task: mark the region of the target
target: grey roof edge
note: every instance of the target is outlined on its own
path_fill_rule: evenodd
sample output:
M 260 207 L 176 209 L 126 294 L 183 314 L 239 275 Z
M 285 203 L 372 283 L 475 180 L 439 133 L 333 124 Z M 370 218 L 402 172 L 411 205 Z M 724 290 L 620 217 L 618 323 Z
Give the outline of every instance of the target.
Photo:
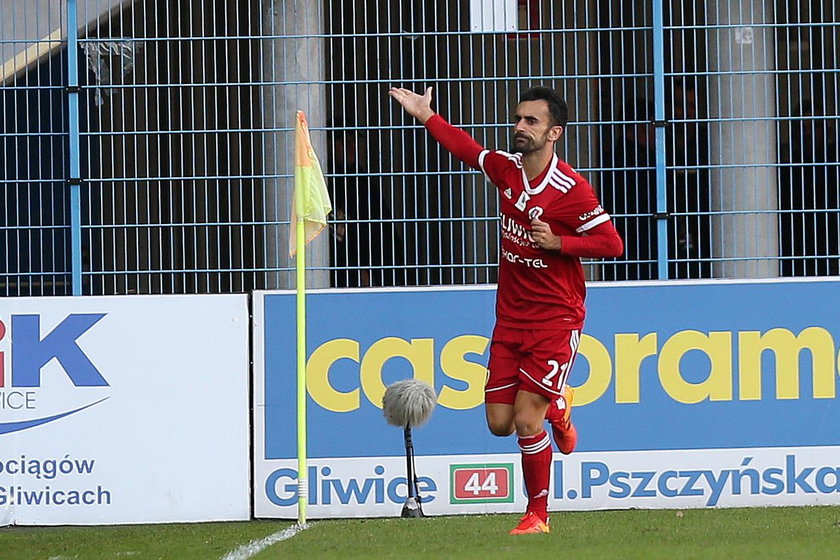
M 0 62 L 0 84 L 6 85 L 19 76 L 27 72 L 54 54 L 66 45 L 66 34 L 64 29 L 59 27 L 53 30 L 7 60 Z M 79 37 L 85 37 L 100 24 L 111 19 L 116 12 L 142 0 L 113 0 L 114 4 L 91 18 L 78 28 Z

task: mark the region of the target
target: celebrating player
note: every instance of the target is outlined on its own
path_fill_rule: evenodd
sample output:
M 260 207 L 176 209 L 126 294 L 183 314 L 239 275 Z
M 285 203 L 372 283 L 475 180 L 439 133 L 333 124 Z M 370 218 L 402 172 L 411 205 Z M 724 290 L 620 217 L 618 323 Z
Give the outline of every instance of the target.
M 551 88 L 535 87 L 522 94 L 514 114 L 513 143 L 516 153 L 486 150 L 462 129 L 454 127 L 431 109 L 432 87 L 420 95 L 404 88 L 391 88 L 389 93 L 410 115 L 419 120 L 444 148 L 471 167 L 482 171 L 499 190 L 501 217 L 501 248 L 496 307 L 496 323 L 492 336 L 485 399 L 488 427 L 495 436 L 517 434 L 528 501 L 526 513 L 510 534 L 549 533 L 547 506 L 552 453 L 544 422 L 547 418 L 560 451 L 569 454 L 577 443 L 577 433 L 570 418 L 573 393 L 565 385 L 578 349 L 585 316 L 585 281 L 580 257 L 617 257 L 623 252 L 623 243 L 588 182 L 555 154 L 555 144 L 564 132 L 568 119 L 567 105 Z

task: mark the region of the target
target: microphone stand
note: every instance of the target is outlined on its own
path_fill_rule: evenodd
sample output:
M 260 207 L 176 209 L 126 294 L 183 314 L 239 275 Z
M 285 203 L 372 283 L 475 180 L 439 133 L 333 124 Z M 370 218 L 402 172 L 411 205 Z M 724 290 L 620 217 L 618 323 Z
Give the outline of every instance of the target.
M 421 506 L 422 500 L 419 494 L 418 481 L 415 473 L 414 452 L 410 425 L 404 428 L 404 437 L 406 453 L 407 473 L 407 497 L 402 510 L 401 517 L 406 518 L 410 518 L 425 517 Z

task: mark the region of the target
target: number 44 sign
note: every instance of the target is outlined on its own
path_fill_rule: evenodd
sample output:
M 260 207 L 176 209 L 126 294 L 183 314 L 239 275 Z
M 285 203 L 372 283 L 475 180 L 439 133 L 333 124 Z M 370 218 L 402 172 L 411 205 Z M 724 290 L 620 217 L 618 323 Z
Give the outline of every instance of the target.
M 454 504 L 471 503 L 514 503 L 514 496 L 512 491 L 513 483 L 513 463 L 504 463 L 502 464 L 472 464 L 450 465 L 450 503 Z

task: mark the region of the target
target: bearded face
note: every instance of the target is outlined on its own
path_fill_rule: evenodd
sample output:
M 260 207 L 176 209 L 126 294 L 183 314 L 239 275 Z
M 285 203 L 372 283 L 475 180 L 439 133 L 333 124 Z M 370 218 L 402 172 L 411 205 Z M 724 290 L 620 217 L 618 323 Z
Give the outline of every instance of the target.
M 513 143 L 515 151 L 525 154 L 537 151 L 544 147 L 548 140 L 548 128 L 542 134 L 534 132 L 514 132 Z
M 562 131 L 562 127 L 553 125 L 549 111 L 548 104 L 542 100 L 524 101 L 517 106 L 514 116 L 513 145 L 514 151 L 526 154 L 542 150 L 547 143 L 555 141 L 560 137 L 558 131 Z M 552 129 L 558 129 L 553 136 Z

